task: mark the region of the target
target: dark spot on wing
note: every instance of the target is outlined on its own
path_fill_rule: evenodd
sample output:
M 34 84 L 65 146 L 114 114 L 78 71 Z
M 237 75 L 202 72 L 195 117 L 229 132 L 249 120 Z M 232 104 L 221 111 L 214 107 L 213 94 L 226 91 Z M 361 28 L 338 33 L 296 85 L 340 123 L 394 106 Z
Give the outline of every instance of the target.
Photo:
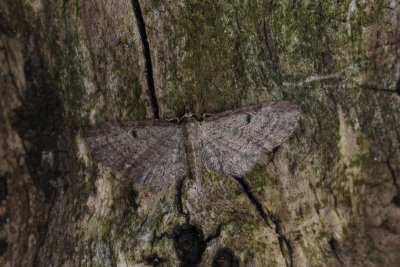
M 247 123 L 250 123 L 251 121 L 251 115 L 249 114 L 248 113 L 246 119 Z
M 137 138 L 137 134 L 135 129 L 132 129 L 130 132 L 130 133 L 133 138 Z

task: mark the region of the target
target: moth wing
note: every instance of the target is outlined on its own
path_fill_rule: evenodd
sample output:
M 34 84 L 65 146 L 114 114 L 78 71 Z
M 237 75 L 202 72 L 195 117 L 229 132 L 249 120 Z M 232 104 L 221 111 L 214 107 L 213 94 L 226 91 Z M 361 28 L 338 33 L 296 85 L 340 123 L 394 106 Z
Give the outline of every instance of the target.
M 203 144 L 203 157 L 205 166 L 210 170 L 232 176 L 238 177 L 242 177 L 249 173 L 264 154 L 271 152 L 273 149 L 281 145 L 293 132 L 297 125 L 300 115 L 300 108 L 296 105 L 292 103 L 284 101 L 276 101 L 274 102 L 267 102 L 240 109 L 225 112 L 217 114 L 205 119 L 201 127 L 201 137 Z
M 169 186 L 175 181 L 181 178 L 188 173 L 184 145 L 184 139 L 182 129 L 177 125 L 168 122 L 146 121 L 144 122 L 106 123 L 95 126 L 89 130 L 86 139 L 91 149 L 95 160 L 129 177 L 133 178 L 138 185 L 144 186 L 157 191 Z

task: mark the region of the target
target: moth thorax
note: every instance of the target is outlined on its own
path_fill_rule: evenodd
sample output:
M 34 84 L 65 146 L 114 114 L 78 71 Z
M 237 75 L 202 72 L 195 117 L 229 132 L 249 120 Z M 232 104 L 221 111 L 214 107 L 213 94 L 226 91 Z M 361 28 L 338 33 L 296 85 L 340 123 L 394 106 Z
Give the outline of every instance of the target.
M 192 116 L 190 117 L 185 118 L 184 122 L 187 127 L 193 127 L 197 126 L 199 122 L 197 121 L 196 117 Z

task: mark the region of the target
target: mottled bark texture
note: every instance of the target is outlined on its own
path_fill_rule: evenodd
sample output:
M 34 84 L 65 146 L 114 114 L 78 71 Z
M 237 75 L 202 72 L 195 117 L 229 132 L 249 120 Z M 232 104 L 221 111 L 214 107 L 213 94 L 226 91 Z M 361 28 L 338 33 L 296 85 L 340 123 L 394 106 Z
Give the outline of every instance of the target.
M 256 0 L 195 1 L 125 0 L 0 0 L 0 266 L 219 266 L 400 266 L 400 257 L 400 3 L 395 0 L 288 1 Z M 82 136 L 89 125 L 109 120 L 139 120 L 155 117 L 156 109 L 152 95 L 157 96 L 160 118 L 179 117 L 187 110 L 197 114 L 218 112 L 267 100 L 286 100 L 298 104 L 302 110 L 300 125 L 290 139 L 262 161 L 250 175 L 241 179 L 212 174 L 202 177 L 203 186 L 200 191 L 190 178 L 163 192 L 153 193 L 138 189 L 132 181 L 93 161 Z

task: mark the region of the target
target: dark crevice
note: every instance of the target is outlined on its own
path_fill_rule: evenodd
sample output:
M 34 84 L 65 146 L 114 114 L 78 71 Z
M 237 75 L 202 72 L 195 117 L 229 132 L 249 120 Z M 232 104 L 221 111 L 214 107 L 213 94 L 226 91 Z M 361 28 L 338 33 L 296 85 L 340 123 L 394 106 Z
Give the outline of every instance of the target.
M 264 211 L 262 205 L 256 198 L 252 192 L 250 187 L 246 181 L 242 178 L 237 177 L 233 177 L 241 186 L 243 190 L 246 195 L 258 212 L 261 217 L 268 226 L 272 228 L 270 221 L 274 224 L 274 228 L 276 233 L 277 234 L 281 252 L 285 259 L 287 267 L 293 267 L 293 250 L 291 244 L 289 240 L 282 232 L 279 219 L 270 211 Z
M 16 35 L 16 31 L 10 19 L 10 16 L 6 14 L 6 13 L 4 10 L 0 9 L 0 33 L 3 33 L 10 37 L 14 37 Z
M 57 192 L 49 181 L 56 181 L 61 175 L 60 153 L 57 152 L 59 149 L 57 142 L 65 127 L 64 109 L 60 98 L 53 84 L 49 83 L 47 77 L 48 73 L 44 63 L 41 58 L 36 57 L 27 59 L 24 66 L 24 71 L 27 78 L 27 89 L 25 95 L 25 105 L 14 110 L 15 114 L 13 125 L 19 135 L 25 142 L 30 144 L 26 149 L 25 161 L 30 174 L 36 186 L 44 192 L 47 199 L 51 199 L 55 196 Z M 48 160 L 46 155 L 52 155 L 55 160 Z
M 380 88 L 379 87 L 367 86 L 362 86 L 362 89 L 365 90 L 374 92 L 379 93 L 386 93 L 395 94 L 399 94 L 399 92 L 397 87 L 396 85 L 396 90 Z
M 49 232 L 50 218 L 50 216 L 48 216 L 46 221 L 42 224 L 38 224 L 36 227 L 38 235 L 38 243 L 35 254 L 34 255 L 33 262 L 33 266 L 40 266 L 41 256 L 40 254 L 41 250 L 45 243 L 47 236 Z M 53 208 L 54 204 L 51 204 L 48 213 L 50 215 Z
M 230 249 L 224 248 L 222 248 L 218 250 L 213 259 L 212 263 L 212 267 L 239 267 L 239 260 Z
M 392 200 L 392 202 L 396 207 L 400 207 L 400 194 L 398 194 L 394 196 Z
M 388 168 L 391 175 L 392 180 L 395 187 L 397 191 L 397 194 L 392 198 L 392 202 L 396 207 L 400 207 L 400 187 L 397 181 L 397 176 L 395 170 L 391 164 L 390 160 L 390 156 L 389 156 L 386 161 L 387 168 Z
M 7 251 L 9 246 L 8 247 L 8 243 L 4 240 L 0 239 L 0 257 L 4 255 L 4 253 L 5 255 Z
M 261 217 L 268 225 L 268 226 L 272 228 L 272 227 L 269 222 L 268 217 L 268 215 L 264 210 L 261 203 L 259 202 L 251 191 L 250 187 L 247 182 L 243 179 L 239 177 L 233 177 L 241 186 L 243 190 L 246 195 L 258 212 Z
M 155 243 L 165 238 L 172 239 L 177 256 L 180 262 L 180 266 L 184 267 L 188 267 L 197 266 L 201 261 L 204 252 L 208 245 L 208 243 L 215 239 L 220 237 L 222 228 L 222 224 L 218 226 L 215 233 L 204 239 L 204 235 L 201 229 L 195 226 L 188 223 L 183 224 L 175 226 L 171 233 L 165 232 L 158 236 L 153 233 L 152 248 Z M 155 253 L 154 253 L 144 259 L 150 264 L 153 264 L 154 267 L 166 260 L 161 258 Z
M 396 92 L 400 97 L 400 80 L 398 80 L 396 84 Z
M 153 235 L 152 241 L 151 242 L 151 246 L 152 250 L 153 250 L 155 243 L 160 241 L 164 238 L 170 238 L 170 234 L 165 232 L 158 236 L 156 234 L 156 230 L 154 230 Z
M 132 0 L 133 10 L 136 18 L 137 24 L 141 39 L 143 48 L 143 54 L 145 62 L 145 73 L 147 84 L 147 89 L 150 102 L 154 118 L 159 120 L 159 108 L 157 99 L 155 91 L 154 79 L 153 74 L 152 63 L 150 49 L 147 36 L 146 27 L 140 5 L 139 0 Z
M 275 232 L 277 233 L 278 237 L 279 244 L 281 252 L 286 262 L 286 266 L 291 267 L 293 266 L 293 250 L 291 244 L 289 240 L 282 232 L 281 223 L 280 221 L 273 213 L 269 212 L 269 216 L 272 222 L 274 223 L 275 227 Z
M 202 256 L 207 246 L 207 243 L 201 230 L 193 225 L 185 224 L 183 225 L 178 225 L 174 230 L 171 236 L 174 242 L 174 245 L 177 255 L 182 267 L 197 266 L 201 262 Z
M 155 267 L 160 265 L 161 264 L 165 262 L 165 259 L 161 257 L 156 253 L 154 253 L 149 256 L 145 258 L 145 262 L 150 265 Z
M 398 233 L 396 229 L 395 230 L 393 226 L 390 222 L 389 219 L 384 219 L 378 227 L 378 228 L 383 229 L 389 233 L 393 235 L 397 235 Z
M 342 260 L 339 256 L 338 251 L 338 242 L 333 236 L 329 241 L 329 245 L 335 257 L 342 266 L 345 266 L 344 262 Z
M 133 186 L 128 186 L 126 190 L 124 193 L 125 199 L 125 204 L 127 208 L 126 212 L 131 212 L 131 210 L 137 211 L 138 207 L 139 209 L 138 200 L 138 195 L 139 193 L 135 190 L 134 190 Z
M 400 188 L 398 182 L 397 184 L 397 179 L 395 171 L 392 166 L 390 160 L 390 156 L 386 161 L 386 163 L 392 178 L 394 186 L 395 186 L 398 194 L 400 194 Z
M 0 202 L 6 199 L 6 198 L 8 194 L 8 180 L 6 175 L 2 176 L 4 175 L 0 176 Z
M 187 224 L 189 223 L 190 219 L 190 213 L 184 211 L 182 199 L 182 193 L 183 195 L 182 189 L 184 184 L 185 178 L 185 176 L 183 179 L 179 180 L 176 186 L 176 190 L 175 201 L 177 208 L 178 213 L 184 216 Z
M 158 236 L 154 232 L 151 247 L 153 248 L 155 243 L 165 238 L 172 239 L 174 244 L 175 250 L 182 267 L 188 267 L 197 266 L 201 262 L 202 256 L 209 243 L 213 240 L 220 237 L 222 228 L 222 224 L 218 226 L 214 234 L 212 234 L 205 239 L 202 230 L 191 224 L 186 223 L 182 225 L 178 225 L 173 229 L 172 233 L 165 232 Z M 153 266 L 157 266 L 165 261 L 165 259 L 161 258 L 155 253 L 154 253 L 144 259 L 148 264 L 152 264 Z
M 291 245 L 289 240 L 283 235 L 279 233 L 278 239 L 281 252 L 285 260 L 286 264 L 286 266 L 291 267 L 293 266 L 293 253 Z
M 18 85 L 14 74 L 13 74 L 11 70 L 13 69 L 12 66 L 11 59 L 9 53 L 10 52 L 6 49 L 4 48 L 0 50 L 3 50 L 5 55 L 5 56 L 8 67 L 9 72 L 9 76 L 11 80 L 11 82 L 15 89 L 16 94 L 21 103 L 25 104 L 25 101 L 22 95 L 21 94 L 21 90 Z
M 218 226 L 215 233 L 206 238 L 205 241 L 207 244 L 213 240 L 220 237 L 222 228 L 222 225 L 218 225 Z
M 13 110 L 14 114 L 12 122 L 13 127 L 23 141 L 25 152 L 24 160 L 29 173 L 34 185 L 38 190 L 38 195 L 41 199 L 39 203 L 42 205 L 43 213 L 42 217 L 35 224 L 36 228 L 32 227 L 37 239 L 32 261 L 34 266 L 39 266 L 42 259 L 41 251 L 47 239 L 52 211 L 55 201 L 60 191 L 53 185 L 60 184 L 65 184 L 68 162 L 67 163 L 68 155 L 63 155 L 62 142 L 65 131 L 67 129 L 65 112 L 60 92 L 51 77 L 51 75 L 40 49 L 40 45 L 35 43 L 36 52 L 25 59 L 24 66 L 24 70 L 26 86 L 23 105 Z

